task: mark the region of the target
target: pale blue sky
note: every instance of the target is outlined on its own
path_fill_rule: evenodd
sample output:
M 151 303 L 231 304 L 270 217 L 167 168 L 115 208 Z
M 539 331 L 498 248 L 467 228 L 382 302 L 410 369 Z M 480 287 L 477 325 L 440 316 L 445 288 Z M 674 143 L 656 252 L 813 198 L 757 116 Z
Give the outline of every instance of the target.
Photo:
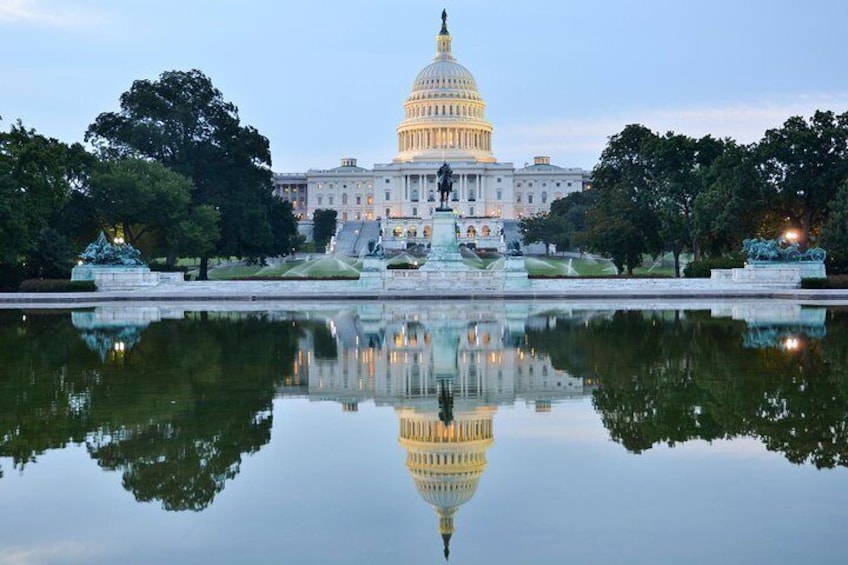
M 848 33 L 848 3 L 843 0 L 627 0 L 494 2 L 481 0 L 403 0 L 288 2 L 266 0 L 220 1 L 210 0 L 0 0 L 0 128 L 19 118 L 42 133 L 70 142 L 81 141 L 85 130 L 100 112 L 118 109 L 118 97 L 138 78 L 155 78 L 164 70 L 197 68 L 209 75 L 226 98 L 238 105 L 243 122 L 256 126 L 270 140 L 276 172 L 335 167 L 342 156 L 358 157 L 361 165 L 389 162 L 396 152 L 395 128 L 402 117 L 402 104 L 418 71 L 432 59 L 441 8 L 448 8 L 454 55 L 473 72 L 487 105 L 487 116 L 494 126 L 494 153 L 500 160 L 523 164 L 537 154 L 550 154 L 557 165 L 592 167 L 609 136 L 631 122 L 697 136 L 709 133 L 751 142 L 793 114 L 810 115 L 816 108 L 848 111 Z

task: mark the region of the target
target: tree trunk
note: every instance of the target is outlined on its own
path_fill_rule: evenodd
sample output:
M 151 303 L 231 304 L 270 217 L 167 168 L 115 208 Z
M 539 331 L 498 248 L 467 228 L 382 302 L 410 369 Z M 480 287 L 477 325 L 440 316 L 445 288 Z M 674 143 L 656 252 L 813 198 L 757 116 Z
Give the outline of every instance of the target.
M 204 281 L 208 280 L 208 266 L 209 260 L 208 256 L 203 256 L 200 260 L 200 265 L 199 269 L 198 280 Z
M 674 268 L 675 278 L 680 278 L 680 251 L 676 247 L 673 251 L 674 263 Z

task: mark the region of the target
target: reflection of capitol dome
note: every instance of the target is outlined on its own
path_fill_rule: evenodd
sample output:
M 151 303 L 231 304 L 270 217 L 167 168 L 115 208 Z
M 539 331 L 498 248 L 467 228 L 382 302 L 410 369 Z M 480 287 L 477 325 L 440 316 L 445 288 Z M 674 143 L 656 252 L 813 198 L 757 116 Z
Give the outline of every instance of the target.
M 451 37 L 446 26 L 446 13 L 443 13 L 442 29 L 436 39 L 437 52 L 433 61 L 420 71 L 413 84 L 412 91 L 405 104 L 405 118 L 398 128 L 399 153 L 395 162 L 422 161 L 441 161 L 496 162 L 491 150 L 492 126 L 485 119 L 485 104 L 478 91 L 477 84 L 469 70 L 457 62 L 451 52 Z
M 407 465 L 419 493 L 424 500 L 435 508 L 439 518 L 439 529 L 445 544 L 445 557 L 449 556 L 449 540 L 454 531 L 453 517 L 459 507 L 472 498 L 486 465 L 486 451 L 493 441 L 492 420 L 495 411 L 494 407 L 480 407 L 473 410 L 454 413 L 450 423 L 444 424 L 434 412 L 420 413 L 408 408 L 399 409 L 400 423 L 400 443 L 407 451 Z

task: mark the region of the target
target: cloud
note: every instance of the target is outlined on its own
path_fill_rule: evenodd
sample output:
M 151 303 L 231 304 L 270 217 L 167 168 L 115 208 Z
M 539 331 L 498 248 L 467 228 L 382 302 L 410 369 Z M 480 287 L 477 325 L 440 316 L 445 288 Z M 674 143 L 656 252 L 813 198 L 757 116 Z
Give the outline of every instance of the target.
M 801 95 L 791 99 L 754 101 L 723 105 L 668 108 L 645 108 L 621 112 L 601 117 L 553 119 L 549 122 L 506 126 L 495 131 L 499 141 L 496 151 L 503 160 L 519 159 L 526 160 L 534 155 L 554 155 L 558 160 L 567 159 L 562 165 L 574 165 L 589 167 L 597 161 L 609 137 L 619 132 L 628 124 L 640 123 L 660 133 L 671 131 L 697 137 L 709 134 L 719 138 L 730 137 L 741 143 L 751 143 L 760 140 L 767 129 L 778 127 L 794 115 L 811 116 L 817 109 L 830 110 L 840 113 L 848 110 L 848 93 Z
M 0 565 L 25 565 L 55 561 L 81 561 L 90 560 L 100 552 L 79 542 L 59 542 L 54 544 L 38 547 L 9 547 L 0 549 Z
M 4 23 L 11 24 L 20 24 L 51 27 L 56 28 L 79 28 L 95 26 L 101 22 L 101 17 L 84 10 L 70 10 L 66 4 L 60 4 L 46 0 L 0 0 L 0 26 Z

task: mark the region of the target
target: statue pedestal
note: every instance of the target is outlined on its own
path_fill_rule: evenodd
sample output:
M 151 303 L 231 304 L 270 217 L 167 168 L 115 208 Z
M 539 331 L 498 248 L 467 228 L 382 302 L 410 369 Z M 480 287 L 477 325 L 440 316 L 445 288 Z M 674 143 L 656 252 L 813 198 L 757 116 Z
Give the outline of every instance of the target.
M 456 231 L 456 222 L 452 210 L 445 210 L 439 209 L 432 215 L 432 224 L 431 247 L 425 264 L 419 270 L 426 271 L 467 271 L 468 267 L 464 263 L 460 254 Z

